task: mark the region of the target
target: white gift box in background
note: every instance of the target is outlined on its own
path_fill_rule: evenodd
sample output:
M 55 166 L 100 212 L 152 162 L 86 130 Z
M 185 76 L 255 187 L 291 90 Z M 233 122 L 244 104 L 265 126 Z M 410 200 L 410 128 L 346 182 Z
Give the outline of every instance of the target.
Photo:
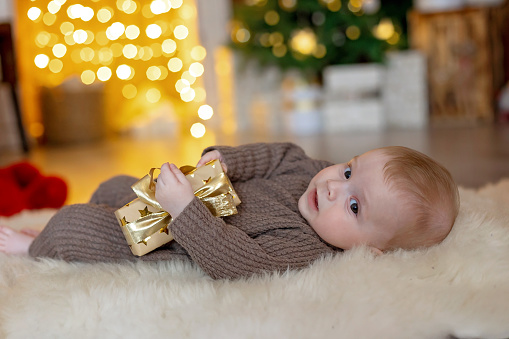
M 269 67 L 263 68 L 256 63 L 252 61 L 245 63 L 240 55 L 236 55 L 234 69 L 234 93 L 233 98 L 235 106 L 238 130 L 241 131 L 251 130 L 260 134 L 268 132 L 271 133 L 281 133 L 283 124 L 281 111 L 282 101 L 282 94 L 281 85 L 282 73 L 277 67 Z
M 407 51 L 395 52 L 387 54 L 385 80 L 382 89 L 382 96 L 386 122 L 387 127 L 418 128 L 425 127 L 428 123 L 429 111 L 428 105 L 427 72 L 426 59 L 422 53 L 415 51 L 409 50 Z
M 323 92 L 321 87 L 318 83 L 311 81 L 298 72 L 287 72 L 284 74 L 283 94 L 283 102 L 284 126 L 286 131 L 296 135 L 313 135 L 321 132 L 323 120 L 321 109 L 321 103 Z
M 344 97 L 358 97 L 378 91 L 382 85 L 384 80 L 384 68 L 382 64 L 369 63 L 365 64 L 357 64 L 330 66 L 325 68 L 323 72 L 323 79 L 325 95 L 334 96 L 338 95 Z
M 427 126 L 429 118 L 426 59 L 420 52 L 412 50 L 388 53 L 384 64 L 363 64 L 337 65 L 326 67 L 323 72 L 323 87 L 319 88 L 312 84 L 300 85 L 298 79 L 293 79 L 293 85 L 288 87 L 283 83 L 289 80 L 288 72 L 284 74 L 276 68 L 264 69 L 251 65 L 236 73 L 235 98 L 239 130 L 253 130 L 258 133 L 267 132 L 275 134 L 288 132 L 297 135 L 306 135 L 324 132 L 329 133 L 363 130 L 381 130 L 387 128 L 419 128 Z
M 410 50 L 408 51 L 388 53 L 385 64 L 365 64 L 330 66 L 324 70 L 324 77 L 323 124 L 326 132 L 350 131 L 355 130 L 380 130 L 386 128 L 420 128 L 427 125 L 429 112 L 428 108 L 426 70 L 426 58 L 419 52 Z
M 330 66 L 324 69 L 323 78 L 324 92 L 322 109 L 323 115 L 324 132 L 331 132 L 355 130 L 377 130 L 385 127 L 385 122 L 383 104 L 380 92 L 384 79 L 385 70 L 382 64 L 356 64 L 348 65 Z

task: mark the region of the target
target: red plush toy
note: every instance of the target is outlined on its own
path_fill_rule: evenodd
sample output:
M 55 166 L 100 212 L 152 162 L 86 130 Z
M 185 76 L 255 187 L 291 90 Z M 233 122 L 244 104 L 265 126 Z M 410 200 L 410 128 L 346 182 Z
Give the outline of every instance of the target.
M 45 176 L 34 166 L 27 162 L 20 162 L 0 169 L 0 187 L 1 191 L 0 198 L 0 215 L 5 216 L 10 216 L 26 209 L 57 208 L 63 206 L 67 197 L 67 185 L 63 179 L 55 176 Z

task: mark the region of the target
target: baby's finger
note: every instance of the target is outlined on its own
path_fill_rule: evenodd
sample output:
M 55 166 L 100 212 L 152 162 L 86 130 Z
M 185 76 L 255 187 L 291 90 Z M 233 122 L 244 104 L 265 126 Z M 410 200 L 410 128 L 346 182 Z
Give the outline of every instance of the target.
M 220 153 L 216 150 L 213 151 L 207 152 L 208 153 L 204 154 L 197 164 L 196 168 L 197 167 L 203 166 L 203 165 L 212 160 L 219 159 L 220 157 Z
M 161 165 L 160 169 L 160 173 L 156 180 L 156 183 L 164 184 L 165 180 L 165 177 L 167 177 L 169 172 L 170 173 L 171 173 L 168 162 Z
M 196 167 L 200 167 L 204 165 L 204 164 L 209 161 L 206 158 L 206 156 L 208 153 L 202 157 L 198 162 L 196 166 Z
M 178 176 L 179 172 L 182 176 L 183 175 L 177 167 L 173 164 L 166 163 L 164 167 L 161 168 L 161 172 L 160 176 L 165 181 L 163 182 L 167 185 L 175 185 L 175 184 L 180 182 L 180 180 Z
M 163 163 L 160 168 L 161 173 L 165 171 L 168 171 L 170 169 L 169 164 L 168 162 L 164 163 Z
M 169 165 L 171 171 L 175 177 L 180 183 L 184 183 L 188 181 L 187 180 L 185 177 L 185 176 L 176 165 L 172 163 L 172 164 Z

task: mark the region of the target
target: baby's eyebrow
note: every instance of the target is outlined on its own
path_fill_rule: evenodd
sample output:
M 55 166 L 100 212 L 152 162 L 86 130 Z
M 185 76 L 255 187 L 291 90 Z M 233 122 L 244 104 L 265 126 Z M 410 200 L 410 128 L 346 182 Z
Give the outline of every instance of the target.
M 349 164 L 353 164 L 351 163 L 356 162 L 359 157 L 359 155 L 357 155 L 353 157 L 348 163 Z

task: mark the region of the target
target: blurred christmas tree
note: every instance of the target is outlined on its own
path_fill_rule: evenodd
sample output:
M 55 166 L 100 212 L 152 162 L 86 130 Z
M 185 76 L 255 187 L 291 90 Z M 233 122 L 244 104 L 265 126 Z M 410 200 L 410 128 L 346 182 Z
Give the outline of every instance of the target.
M 315 76 L 327 65 L 383 61 L 385 52 L 391 49 L 407 49 L 407 33 L 406 14 L 412 4 L 412 0 L 393 0 L 389 1 L 371 0 L 233 0 L 233 9 L 234 17 L 231 34 L 233 47 L 241 52 L 248 58 L 255 58 L 263 65 L 274 64 L 283 69 L 296 68 Z

